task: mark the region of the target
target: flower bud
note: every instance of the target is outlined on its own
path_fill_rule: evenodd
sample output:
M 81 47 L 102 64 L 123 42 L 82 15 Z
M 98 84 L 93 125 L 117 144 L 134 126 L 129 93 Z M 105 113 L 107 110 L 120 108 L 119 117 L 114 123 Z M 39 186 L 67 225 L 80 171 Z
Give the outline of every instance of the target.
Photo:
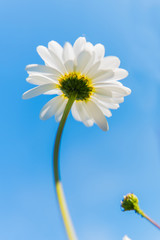
M 121 202 L 121 206 L 123 211 L 127 211 L 134 210 L 137 212 L 139 209 L 138 202 L 139 202 L 137 197 L 132 193 L 130 193 L 126 195 Z

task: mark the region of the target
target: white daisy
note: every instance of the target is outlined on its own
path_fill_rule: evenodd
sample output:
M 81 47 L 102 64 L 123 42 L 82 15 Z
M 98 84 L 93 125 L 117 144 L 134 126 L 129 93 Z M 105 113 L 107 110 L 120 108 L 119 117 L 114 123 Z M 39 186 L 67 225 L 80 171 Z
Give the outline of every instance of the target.
M 125 235 L 122 240 L 132 240 L 126 235 Z
M 112 116 L 110 109 L 117 109 L 120 103 L 124 102 L 124 96 L 130 95 L 131 91 L 129 88 L 123 86 L 118 80 L 124 79 L 129 74 L 126 70 L 119 68 L 120 62 L 119 58 L 112 56 L 104 57 L 105 53 L 104 45 L 98 43 L 94 46 L 83 37 L 79 37 L 72 46 L 69 42 L 65 43 L 64 48 L 54 41 L 49 42 L 48 47 L 40 46 L 37 47 L 37 52 L 44 61 L 45 65 L 32 64 L 27 66 L 26 69 L 29 75 L 26 81 L 30 83 L 38 86 L 28 91 L 23 94 L 23 99 L 31 98 L 43 94 L 58 95 L 51 99 L 42 109 L 40 113 L 40 119 L 45 120 L 55 115 L 56 121 L 60 121 L 69 97 L 74 96 L 75 100 L 71 109 L 73 117 L 77 120 L 82 122 L 87 126 L 91 126 L 95 123 L 104 131 L 108 130 L 108 124 L 105 116 L 108 117 Z

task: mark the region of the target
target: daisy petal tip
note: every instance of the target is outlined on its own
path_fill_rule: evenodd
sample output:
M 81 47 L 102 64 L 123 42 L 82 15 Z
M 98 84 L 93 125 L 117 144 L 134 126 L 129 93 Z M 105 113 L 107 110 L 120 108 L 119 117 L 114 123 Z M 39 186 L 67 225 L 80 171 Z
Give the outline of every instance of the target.
M 39 64 L 30 64 L 26 66 L 25 69 L 27 71 L 29 71 L 30 68 L 35 67 Z
M 121 62 L 120 60 L 119 57 L 115 56 L 114 56 L 116 60 L 117 58 L 117 61 L 119 61 L 120 64 Z
M 82 36 L 78 38 L 77 37 L 76 41 L 81 41 L 86 42 L 86 37 Z
M 41 112 L 40 112 L 39 116 L 40 120 L 44 120 L 42 121 L 46 120 L 46 115 Z
M 115 63 L 117 67 L 119 67 L 121 63 L 121 62 L 119 58 L 115 56 L 116 63 Z
M 43 120 L 44 121 L 48 119 L 46 112 L 48 112 L 45 110 L 48 110 L 43 108 L 45 107 L 43 107 L 40 112 L 39 116 L 40 120 Z
M 132 92 L 130 88 L 125 87 L 125 90 L 126 96 L 131 94 Z
M 108 132 L 109 128 L 108 127 L 105 127 L 101 128 L 104 132 Z
M 109 130 L 109 126 L 107 121 L 106 119 L 106 124 L 100 125 L 102 126 L 99 125 L 100 128 L 105 132 L 107 132 Z
M 28 68 L 32 66 L 32 64 L 27 64 L 29 65 L 26 65 L 25 69 L 27 72 Z
M 128 77 L 129 73 L 127 70 L 125 70 L 126 74 L 125 78 Z
M 52 45 L 57 44 L 57 42 L 53 40 L 52 40 L 48 42 L 48 47 L 49 49 Z
M 31 97 L 29 93 L 28 95 L 28 91 L 26 92 L 22 95 L 22 99 L 25 100 L 32 98 L 32 95 Z
M 44 46 L 40 45 L 38 46 L 37 46 L 36 50 L 38 54 L 39 54 L 42 49 L 45 48 Z
M 28 99 L 28 97 L 26 93 L 27 92 L 23 93 L 22 98 L 24 100 Z
M 114 70 L 115 76 L 114 75 L 116 81 L 117 80 L 121 80 L 126 78 L 127 76 L 128 78 L 129 72 L 125 69 L 119 68 L 115 68 L 115 72 Z
M 55 115 L 55 120 L 58 124 L 59 123 L 62 117 L 63 116 L 59 117 L 56 117 Z
M 128 94 L 129 96 L 132 92 L 131 89 L 128 88 Z
M 105 132 L 108 132 L 109 131 L 109 127 L 108 122 L 106 128 Z

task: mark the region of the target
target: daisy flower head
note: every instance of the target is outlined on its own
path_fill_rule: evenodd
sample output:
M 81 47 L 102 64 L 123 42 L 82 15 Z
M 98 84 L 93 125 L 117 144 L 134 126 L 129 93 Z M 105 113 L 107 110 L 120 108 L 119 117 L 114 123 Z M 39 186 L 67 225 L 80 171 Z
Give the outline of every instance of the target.
M 120 62 L 119 58 L 112 56 L 105 57 L 105 47 L 101 44 L 93 45 L 83 37 L 79 37 L 72 46 L 69 42 L 65 42 L 64 48 L 55 41 L 50 41 L 48 44 L 48 48 L 43 46 L 37 46 L 37 52 L 44 61 L 45 65 L 32 64 L 27 66 L 26 69 L 29 75 L 26 81 L 37 86 L 31 89 L 23 94 L 23 99 L 31 98 L 43 94 L 55 95 L 42 109 L 40 113 L 40 117 L 43 121 L 55 115 L 56 121 L 60 121 L 62 117 L 67 102 L 71 97 L 75 99 L 71 109 L 72 114 L 75 119 L 83 123 L 87 126 L 91 126 L 95 123 L 104 131 L 108 131 L 108 124 L 106 118 L 112 116 L 110 109 L 117 109 L 124 100 L 124 96 L 130 95 L 131 90 L 120 83 L 119 80 L 124 79 L 129 74 L 126 70 L 119 68 Z

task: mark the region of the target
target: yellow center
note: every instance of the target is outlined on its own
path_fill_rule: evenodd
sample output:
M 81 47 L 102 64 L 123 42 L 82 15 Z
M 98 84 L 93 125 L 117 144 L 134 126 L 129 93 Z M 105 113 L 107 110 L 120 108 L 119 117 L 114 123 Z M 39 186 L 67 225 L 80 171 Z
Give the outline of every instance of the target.
M 69 97 L 73 96 L 77 99 L 76 100 L 84 101 L 89 99 L 92 94 L 94 90 L 94 88 L 91 83 L 91 79 L 90 81 L 86 76 L 74 72 L 72 73 L 66 74 L 59 79 L 59 87 L 63 93 L 67 98 L 71 98 Z

